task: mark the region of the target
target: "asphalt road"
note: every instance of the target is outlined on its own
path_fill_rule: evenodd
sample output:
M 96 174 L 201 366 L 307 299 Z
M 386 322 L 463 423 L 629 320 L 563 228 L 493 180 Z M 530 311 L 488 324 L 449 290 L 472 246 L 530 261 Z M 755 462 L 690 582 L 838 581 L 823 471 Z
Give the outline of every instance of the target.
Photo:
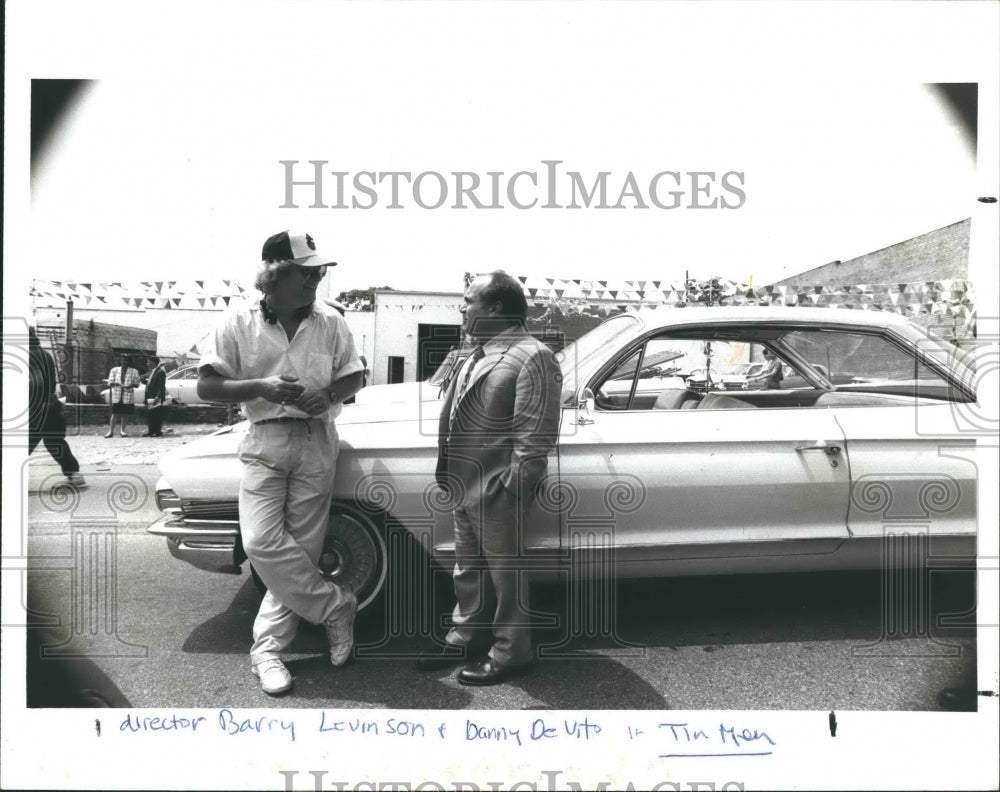
M 557 624 L 536 629 L 536 643 L 550 647 L 530 674 L 493 688 L 477 689 L 458 685 L 453 670 L 418 673 L 411 656 L 423 643 L 414 634 L 398 634 L 372 619 L 359 624 L 355 640 L 364 655 L 342 670 L 328 665 L 323 631 L 304 623 L 287 659 L 296 682 L 293 692 L 277 699 L 264 695 L 250 673 L 248 659 L 252 622 L 259 599 L 249 575 L 229 576 L 200 571 L 170 557 L 163 539 L 149 535 L 145 528 L 159 516 L 151 496 L 158 473 L 153 463 L 163 445 L 77 438 L 74 445 L 90 485 L 75 500 L 60 492 L 58 470 L 40 449 L 26 468 L 28 532 L 27 600 L 33 624 L 47 625 L 36 633 L 57 656 L 88 657 L 118 688 L 131 705 L 139 707 L 219 707 L 521 709 L 938 710 L 937 693 L 945 687 L 975 682 L 974 582 L 966 575 L 949 574 L 933 581 L 930 616 L 901 625 L 888 621 L 882 605 L 882 581 L 878 573 L 699 578 L 621 582 L 611 590 L 591 594 L 607 603 L 613 616 L 598 619 L 555 583 L 534 587 L 532 604 Z M 46 686 L 48 657 L 29 667 L 29 691 Z M 962 614 L 942 626 L 939 615 Z

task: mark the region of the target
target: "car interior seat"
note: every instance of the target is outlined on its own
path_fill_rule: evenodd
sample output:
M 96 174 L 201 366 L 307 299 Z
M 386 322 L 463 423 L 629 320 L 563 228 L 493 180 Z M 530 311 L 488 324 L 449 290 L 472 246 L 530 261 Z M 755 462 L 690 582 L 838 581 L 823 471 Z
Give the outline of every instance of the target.
M 698 409 L 755 408 L 758 406 L 751 403 L 731 396 L 715 393 L 709 393 L 701 401 Z
M 698 406 L 699 396 L 685 389 L 670 388 L 661 392 L 654 403 L 651 409 L 660 410 L 691 409 Z

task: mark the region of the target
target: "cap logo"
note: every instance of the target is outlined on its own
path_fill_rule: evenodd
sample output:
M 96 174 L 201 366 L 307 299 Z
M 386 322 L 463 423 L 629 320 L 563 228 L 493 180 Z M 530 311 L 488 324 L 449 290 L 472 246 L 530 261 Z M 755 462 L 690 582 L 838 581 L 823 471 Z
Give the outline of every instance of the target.
M 316 247 L 313 238 L 309 234 L 305 234 L 306 243 L 309 248 L 315 251 Z

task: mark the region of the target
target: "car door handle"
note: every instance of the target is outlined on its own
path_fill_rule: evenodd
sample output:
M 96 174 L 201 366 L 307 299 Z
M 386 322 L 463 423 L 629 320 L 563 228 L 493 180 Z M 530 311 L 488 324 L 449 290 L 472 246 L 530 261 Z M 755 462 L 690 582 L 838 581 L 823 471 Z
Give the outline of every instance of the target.
M 795 450 L 800 453 L 807 451 L 822 451 L 830 455 L 834 455 L 840 453 L 841 449 L 840 446 L 829 444 L 825 441 L 817 441 L 816 443 L 809 445 L 797 446 Z

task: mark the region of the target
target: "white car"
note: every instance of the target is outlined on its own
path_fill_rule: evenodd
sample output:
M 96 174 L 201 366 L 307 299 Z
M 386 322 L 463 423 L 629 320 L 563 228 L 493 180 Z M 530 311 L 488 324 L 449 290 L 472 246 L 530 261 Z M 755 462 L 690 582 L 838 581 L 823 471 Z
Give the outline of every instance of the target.
M 200 405 L 208 403 L 197 395 L 198 365 L 193 364 L 181 367 L 167 374 L 166 379 L 166 404 L 195 405 Z M 135 405 L 142 405 L 145 401 L 145 384 L 141 384 L 134 389 Z M 111 390 L 108 388 L 102 391 L 102 397 L 105 404 L 110 404 L 111 396 Z
M 898 315 L 885 312 L 775 307 L 711 307 L 624 314 L 611 318 L 557 354 L 562 370 L 562 409 L 558 443 L 538 492 L 537 516 L 524 533 L 525 554 L 540 575 L 600 574 L 627 577 L 875 569 L 887 564 L 975 563 L 977 527 L 976 372 L 954 347 Z M 347 408 L 337 421 L 341 445 L 321 569 L 327 577 L 355 591 L 363 608 L 385 598 L 387 607 L 409 608 L 429 591 L 430 565 L 407 571 L 425 548 L 442 569 L 450 569 L 455 548 L 452 515 L 434 481 L 440 402 L 415 401 Z M 173 556 L 206 570 L 236 572 L 244 560 L 237 508 L 241 471 L 236 449 L 247 425 L 241 424 L 173 449 L 162 456 L 156 498 L 165 515 L 149 532 L 164 537 Z M 673 352 L 685 350 L 685 368 L 754 359 L 768 348 L 796 373 L 777 388 L 725 392 L 718 385 L 693 388 L 670 373 Z M 922 543 L 923 552 L 904 552 L 906 541 Z M 663 387 L 653 398 L 644 385 L 654 380 Z M 661 376 L 652 376 L 643 361 L 655 361 Z
M 765 363 L 761 362 L 744 362 L 732 365 L 729 370 L 719 375 L 719 380 L 724 388 L 728 390 L 747 390 L 750 386 L 750 378 L 758 375 L 765 370 Z

